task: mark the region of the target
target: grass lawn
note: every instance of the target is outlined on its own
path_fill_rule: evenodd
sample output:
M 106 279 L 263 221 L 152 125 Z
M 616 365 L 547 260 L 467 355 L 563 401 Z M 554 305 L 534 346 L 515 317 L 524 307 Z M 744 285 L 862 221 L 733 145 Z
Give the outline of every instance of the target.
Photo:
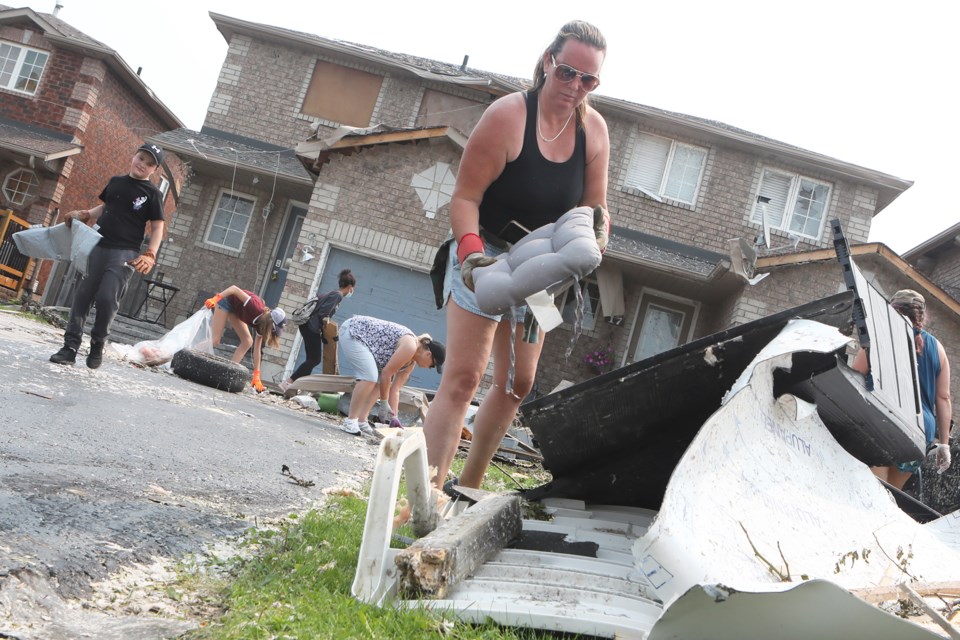
M 208 611 L 219 611 L 202 628 L 183 636 L 184 640 L 267 639 L 377 638 L 414 640 L 419 638 L 484 639 L 528 639 L 557 637 L 550 633 L 488 625 L 472 625 L 420 610 L 382 609 L 358 602 L 350 593 L 362 536 L 367 504 L 365 498 L 347 495 L 331 497 L 322 509 L 297 517 L 293 516 L 276 530 L 250 532 L 246 543 L 251 552 L 247 558 L 230 561 L 225 578 L 199 580 L 189 572 L 184 572 L 183 587 L 207 592 Z M 550 478 L 540 467 L 522 467 L 495 462 L 484 481 L 484 489 L 499 490 L 536 486 Z M 454 463 L 454 473 L 458 473 L 463 461 L 459 457 Z

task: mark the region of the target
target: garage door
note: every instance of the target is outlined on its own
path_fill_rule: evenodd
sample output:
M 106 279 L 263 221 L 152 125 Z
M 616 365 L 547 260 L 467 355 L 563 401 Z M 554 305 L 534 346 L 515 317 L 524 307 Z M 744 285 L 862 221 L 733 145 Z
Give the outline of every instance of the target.
M 338 275 L 343 268 L 350 268 L 358 281 L 354 295 L 342 302 L 334 319 L 340 323 L 354 315 L 367 315 L 399 323 L 409 328 L 416 334 L 428 333 L 439 341 L 446 342 L 446 327 L 445 312 L 436 308 L 430 278 L 428 274 L 338 249 L 331 249 L 318 290 L 322 293 L 338 288 Z M 409 386 L 435 390 L 438 386 L 440 377 L 434 370 L 416 367 L 408 382 Z M 304 360 L 303 347 L 298 357 L 297 364 Z M 322 366 L 318 366 L 314 373 L 322 373 Z

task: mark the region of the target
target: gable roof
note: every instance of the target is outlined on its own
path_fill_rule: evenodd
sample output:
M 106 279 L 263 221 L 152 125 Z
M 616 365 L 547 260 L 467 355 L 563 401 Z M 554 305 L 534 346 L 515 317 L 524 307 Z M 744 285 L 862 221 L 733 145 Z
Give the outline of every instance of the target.
M 884 244 L 876 242 L 850 246 L 850 255 L 855 257 L 874 256 L 889 264 L 892 268 L 916 283 L 915 289 L 920 290 L 928 300 L 932 296 L 960 318 L 960 302 L 952 297 L 940 287 L 909 264 L 900 256 Z M 834 248 L 807 251 L 775 256 L 759 257 L 756 262 L 757 271 L 783 266 L 794 266 L 814 262 L 836 260 L 836 252 Z
M 874 215 L 881 211 L 912 185 L 911 181 L 829 157 L 716 121 L 668 111 L 594 93 L 590 103 L 600 111 L 615 113 L 632 120 L 649 119 L 666 130 L 682 132 L 756 154 L 774 154 L 802 168 L 828 172 L 843 178 L 872 185 L 878 189 L 878 200 Z M 332 57 L 350 59 L 383 67 L 395 73 L 484 92 L 497 97 L 516 91 L 525 90 L 530 84 L 528 80 L 470 68 L 465 63 L 457 65 L 400 53 L 391 52 L 364 45 L 246 21 L 211 12 L 210 16 L 227 42 L 235 35 L 245 35 L 256 39 L 323 53 Z
M 960 244 L 960 223 L 957 223 L 906 252 L 902 256 L 904 260 L 912 263 L 921 257 L 927 254 L 936 254 L 954 244 Z
M 182 127 L 183 123 L 179 119 L 153 92 L 114 50 L 106 45 L 88 36 L 52 14 L 38 13 L 29 8 L 19 8 L 13 9 L 0 4 L 0 25 L 8 24 L 25 26 L 41 30 L 46 38 L 59 48 L 80 53 L 86 56 L 102 60 L 121 81 L 139 98 L 152 107 L 153 111 L 168 128 Z

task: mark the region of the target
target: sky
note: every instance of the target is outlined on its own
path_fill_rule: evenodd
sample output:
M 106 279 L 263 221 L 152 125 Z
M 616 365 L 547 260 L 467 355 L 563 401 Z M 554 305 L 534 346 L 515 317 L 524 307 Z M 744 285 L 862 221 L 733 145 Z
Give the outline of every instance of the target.
M 537 59 L 563 23 L 574 18 L 590 21 L 603 32 L 609 44 L 598 94 L 720 122 L 915 183 L 874 219 L 869 239 L 902 253 L 960 221 L 960 200 L 954 200 L 955 151 L 960 149 L 960 90 L 956 87 L 960 68 L 960 3 L 930 0 L 807 0 L 797 3 L 750 0 L 673 0 L 657 3 L 633 3 L 612 0 L 531 2 L 491 0 L 481 3 L 428 0 L 407 3 L 377 0 L 178 0 L 162 3 L 141 3 L 134 0 L 60 0 L 59 18 L 117 51 L 172 112 L 188 127 L 199 131 L 228 46 L 209 17 L 209 12 L 456 64 L 469 54 L 469 67 L 528 79 Z M 58 0 L 0 0 L 4 4 L 50 14 Z

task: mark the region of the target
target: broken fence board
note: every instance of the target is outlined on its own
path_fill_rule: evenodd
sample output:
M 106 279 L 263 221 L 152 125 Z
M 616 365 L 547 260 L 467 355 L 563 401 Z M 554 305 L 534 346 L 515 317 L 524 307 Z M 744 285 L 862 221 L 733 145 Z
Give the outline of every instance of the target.
M 519 496 L 504 495 L 487 498 L 470 507 L 457 517 L 448 521 L 431 533 L 397 554 L 395 561 L 398 568 L 399 590 L 403 597 L 445 598 L 449 590 L 475 571 L 519 535 L 522 527 Z

